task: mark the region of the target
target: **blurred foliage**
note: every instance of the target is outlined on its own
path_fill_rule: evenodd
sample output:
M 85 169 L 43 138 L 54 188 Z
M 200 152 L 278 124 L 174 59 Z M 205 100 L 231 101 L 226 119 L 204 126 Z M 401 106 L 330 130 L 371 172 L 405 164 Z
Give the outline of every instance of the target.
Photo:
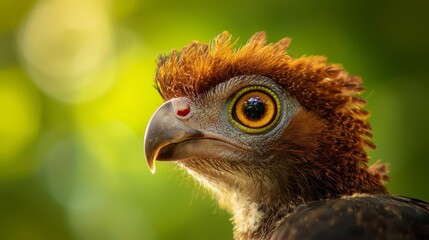
M 146 166 L 142 146 L 145 127 L 151 115 L 162 101 L 152 86 L 157 55 L 182 47 L 193 40 L 208 41 L 224 29 L 239 37 L 238 46 L 256 31 L 266 31 L 271 42 L 289 35 L 293 40 L 289 53 L 294 56 L 307 55 L 327 55 L 330 61 L 342 63 L 349 71 L 363 77 L 367 91 L 363 96 L 368 99 L 377 150 L 371 151 L 372 161 L 379 159 L 390 163 L 392 180 L 388 186 L 392 193 L 429 200 L 429 194 L 427 190 L 429 161 L 427 155 L 429 130 L 428 95 L 429 90 L 428 53 L 429 49 L 427 3 L 423 1 L 304 1 L 278 1 L 232 2 L 223 0 L 210 2 L 190 0 L 185 1 L 91 0 L 0 0 L 0 239 L 14 240 L 25 239 L 232 239 L 232 229 L 226 212 L 218 209 L 214 201 L 171 163 L 159 163 L 156 175 L 151 175 Z

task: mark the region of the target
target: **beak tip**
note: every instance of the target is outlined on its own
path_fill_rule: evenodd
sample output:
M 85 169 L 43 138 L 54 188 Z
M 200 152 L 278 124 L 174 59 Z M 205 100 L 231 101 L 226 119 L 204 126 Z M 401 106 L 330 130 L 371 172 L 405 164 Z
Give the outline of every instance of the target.
M 156 170 L 155 159 L 151 157 L 146 157 L 147 161 L 147 164 L 149 169 L 152 174 L 154 174 Z
M 145 156 L 148 167 L 151 173 L 154 174 L 156 169 L 155 162 L 156 154 L 150 149 L 153 149 L 149 146 L 148 142 L 151 142 L 149 141 L 145 141 Z
M 152 174 L 155 174 L 156 170 L 156 168 L 154 164 L 150 165 L 149 164 L 149 169 Z

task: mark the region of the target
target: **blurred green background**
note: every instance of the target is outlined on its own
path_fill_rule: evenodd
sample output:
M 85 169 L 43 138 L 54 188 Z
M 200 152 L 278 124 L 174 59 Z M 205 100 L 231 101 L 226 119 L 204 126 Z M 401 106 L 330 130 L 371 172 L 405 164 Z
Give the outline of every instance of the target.
M 158 163 L 157 173 L 153 176 L 147 169 L 143 153 L 143 138 L 145 127 L 151 115 L 162 101 L 152 86 L 157 56 L 174 48 L 179 49 L 193 40 L 208 41 L 223 30 L 229 30 L 241 45 L 256 31 L 266 31 L 271 42 L 287 36 L 293 39 L 289 52 L 292 56 L 311 55 L 326 55 L 331 62 L 342 63 L 348 71 L 363 76 L 367 92 L 362 95 L 370 101 L 366 108 L 372 112 L 371 122 L 374 129 L 374 140 L 379 149 L 371 152 L 371 161 L 380 160 L 390 163 L 392 180 L 388 187 L 392 193 L 429 200 L 429 160 L 427 156 L 429 129 L 429 71 L 428 4 L 424 1 L 310 1 L 306 0 L 282 1 L 234 2 L 222 0 L 213 2 L 198 1 L 112 0 L 0 0 L 0 239 L 10 240 L 67 239 L 232 239 L 232 229 L 227 212 L 218 209 L 214 201 L 171 163 Z

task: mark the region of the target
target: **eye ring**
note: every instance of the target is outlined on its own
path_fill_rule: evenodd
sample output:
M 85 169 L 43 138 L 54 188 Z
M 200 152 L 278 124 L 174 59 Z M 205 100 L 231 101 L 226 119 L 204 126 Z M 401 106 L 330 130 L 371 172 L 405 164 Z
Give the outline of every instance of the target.
M 280 100 L 275 92 L 264 86 L 249 86 L 240 90 L 235 94 L 230 102 L 228 109 L 229 119 L 234 126 L 247 133 L 255 134 L 264 132 L 269 130 L 277 123 L 280 118 L 281 108 Z

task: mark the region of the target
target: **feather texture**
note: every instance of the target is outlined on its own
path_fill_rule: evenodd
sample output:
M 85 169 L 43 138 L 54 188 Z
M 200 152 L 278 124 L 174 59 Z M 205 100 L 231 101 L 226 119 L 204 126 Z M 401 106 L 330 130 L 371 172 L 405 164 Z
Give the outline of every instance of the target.
M 300 206 L 282 222 L 273 234 L 272 239 L 282 239 L 286 240 L 301 239 L 427 239 L 429 236 L 429 204 L 416 199 L 402 197 L 383 195 L 364 195 L 337 199 L 312 202 Z

